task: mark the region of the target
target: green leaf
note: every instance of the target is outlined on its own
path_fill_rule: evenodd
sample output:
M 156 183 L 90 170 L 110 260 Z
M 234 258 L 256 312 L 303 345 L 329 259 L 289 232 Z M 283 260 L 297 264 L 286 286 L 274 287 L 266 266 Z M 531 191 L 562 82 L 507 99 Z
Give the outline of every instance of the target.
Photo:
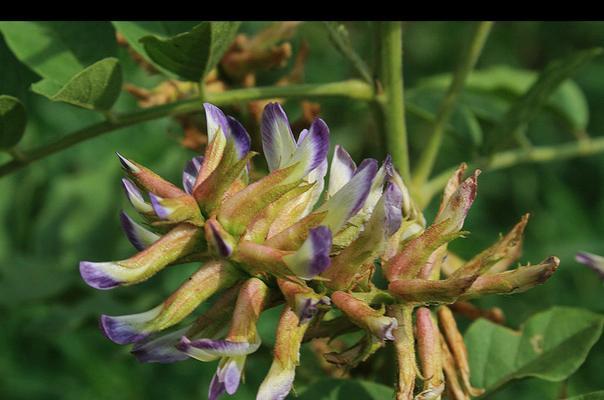
M 198 81 L 215 67 L 234 38 L 240 23 L 236 22 L 203 22 L 189 31 L 164 40 L 153 36 L 146 36 L 140 39 L 146 52 L 153 61 L 166 69 L 175 73 L 180 77 L 192 81 Z
M 604 400 L 604 389 L 603 391 L 599 391 L 580 395 L 575 396 L 565 399 L 568 400 Z
M 514 68 L 507 66 L 494 66 L 489 68 L 472 72 L 468 78 L 465 89 L 465 94 L 473 92 L 477 95 L 484 93 L 494 94 L 505 100 L 516 100 L 525 93 L 538 78 L 538 74 L 532 71 Z M 568 79 L 563 82 L 551 94 L 545 105 L 548 110 L 559 116 L 572 132 L 577 132 L 585 131 L 589 121 L 589 110 L 585 96 L 577 84 Z M 440 74 L 421 81 L 417 88 L 424 90 L 428 88 L 437 89 L 444 91 L 448 86 L 451 79 L 451 74 Z M 466 103 L 463 94 L 459 103 Z M 480 103 L 474 103 L 470 105 L 480 107 Z
M 550 381 L 562 381 L 575 372 L 584 361 L 589 351 L 601 335 L 604 322 L 604 316 L 584 310 L 565 307 L 555 307 L 530 317 L 519 332 L 506 328 L 483 319 L 478 320 L 471 325 L 465 335 L 465 341 L 468 347 L 473 386 L 492 391 L 511 380 L 527 377 L 535 377 Z
M 307 387 L 297 399 L 300 400 L 375 400 L 389 399 L 393 398 L 393 389 L 387 386 L 366 381 L 357 380 L 323 379 Z
M 2 67 L 2 79 L 0 79 L 0 93 L 14 96 L 25 102 L 27 101 L 26 97 L 29 91 L 29 88 L 32 82 L 39 80 L 39 76 L 33 72 L 16 58 L 7 46 L 1 34 L 0 35 L 0 64 Z
M 495 128 L 493 134 L 488 137 L 487 150 L 492 151 L 499 146 L 507 144 L 517 135 L 521 132 L 548 100 L 551 94 L 580 67 L 602 53 L 602 48 L 596 48 L 575 53 L 571 56 L 564 59 L 555 61 L 549 64 L 536 81 L 525 93 L 520 99 L 513 104 L 500 122 Z
M 0 22 L 0 28 L 10 49 L 20 61 L 44 78 L 51 79 L 63 84 L 84 68 L 101 59 L 117 55 L 117 47 L 114 31 L 111 25 L 106 22 L 67 22 L 53 21 L 51 22 Z
M 144 58 L 148 62 L 152 64 L 165 75 L 175 78 L 175 75 L 154 62 L 145 51 L 140 39 L 146 36 L 153 35 L 162 39 L 166 39 L 170 37 L 190 30 L 200 22 L 192 21 L 169 21 L 165 22 L 159 21 L 112 21 L 114 27 L 125 39 L 133 50 Z
M 54 101 L 63 102 L 87 109 L 105 111 L 110 109 L 117 99 L 121 91 L 122 81 L 122 73 L 119 62 L 116 58 L 107 58 L 91 65 L 71 78 L 67 83 L 63 85 L 51 79 L 44 79 L 32 85 L 32 90 L 37 93 L 45 96 Z
M 0 149 L 9 149 L 15 146 L 20 140 L 25 130 L 27 120 L 25 107 L 23 105 L 17 98 L 5 95 L 0 95 Z

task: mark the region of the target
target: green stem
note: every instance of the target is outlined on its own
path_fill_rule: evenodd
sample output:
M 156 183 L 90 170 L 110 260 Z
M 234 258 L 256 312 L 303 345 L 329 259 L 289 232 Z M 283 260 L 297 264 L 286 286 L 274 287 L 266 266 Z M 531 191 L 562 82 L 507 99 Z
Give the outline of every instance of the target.
M 414 174 L 413 181 L 414 186 L 419 187 L 427 180 L 434 166 L 443 138 L 443 133 L 455 107 L 457 100 L 465 85 L 465 83 L 470 73 L 474 68 L 486 41 L 492 26 L 493 22 L 479 22 L 472 36 L 470 44 L 465 52 L 461 62 L 455 72 L 452 81 L 438 110 L 432 133 L 426 146 L 420 157 L 417 168 Z
M 379 24 L 380 50 L 380 79 L 383 91 L 378 98 L 382 111 L 385 128 L 386 139 L 388 152 L 392 155 L 393 162 L 406 182 L 410 180 L 409 167 L 409 160 L 405 119 L 404 93 L 402 63 L 403 52 L 402 35 L 402 22 L 384 22 Z
M 493 171 L 511 167 L 525 163 L 542 163 L 583 156 L 588 156 L 604 152 L 604 137 L 597 137 L 599 138 L 588 139 L 572 142 L 560 145 L 544 146 L 538 146 L 525 149 L 516 149 L 494 154 L 490 159 L 481 160 L 471 165 L 469 169 L 480 168 L 484 171 Z M 422 190 L 422 208 L 428 204 L 433 196 L 444 187 L 456 168 L 452 168 L 443 172 L 425 184 Z
M 136 111 L 125 114 L 116 114 L 109 120 L 94 124 L 64 136 L 53 143 L 28 151 L 21 151 L 20 157 L 0 166 L 0 177 L 9 174 L 26 166 L 33 162 L 93 138 L 122 128 L 140 123 L 165 117 L 201 112 L 201 99 L 191 99 Z M 329 97 L 346 97 L 368 101 L 375 99 L 374 92 L 371 86 L 359 80 L 346 81 L 323 84 L 311 84 L 293 85 L 278 87 L 259 87 L 234 90 L 218 93 L 205 93 L 205 100 L 219 106 L 241 102 L 275 97 L 290 98 Z

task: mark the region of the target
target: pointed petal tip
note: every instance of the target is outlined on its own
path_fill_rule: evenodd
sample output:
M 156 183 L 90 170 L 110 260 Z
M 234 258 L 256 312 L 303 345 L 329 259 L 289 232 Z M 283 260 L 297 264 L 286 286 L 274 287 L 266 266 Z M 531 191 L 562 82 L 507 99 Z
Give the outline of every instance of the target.
M 161 202 L 164 199 L 156 195 L 151 192 L 149 192 L 149 196 L 153 209 L 158 217 L 161 219 L 168 219 L 170 214 L 170 210 L 162 205 Z
M 137 342 L 146 338 L 148 334 L 134 330 L 132 327 L 122 321 L 118 318 L 105 315 L 101 315 L 99 322 L 101 330 L 106 337 L 117 344 L 128 344 Z
M 103 266 L 113 263 L 98 263 L 86 261 L 81 261 L 79 264 L 79 269 L 82 279 L 91 287 L 101 290 L 107 290 L 112 289 L 120 285 L 121 282 L 117 281 L 106 274 L 103 270 Z
M 125 157 L 123 156 L 118 152 L 116 152 L 116 154 L 124 170 L 128 172 L 135 173 L 139 172 L 140 170 L 137 166 Z

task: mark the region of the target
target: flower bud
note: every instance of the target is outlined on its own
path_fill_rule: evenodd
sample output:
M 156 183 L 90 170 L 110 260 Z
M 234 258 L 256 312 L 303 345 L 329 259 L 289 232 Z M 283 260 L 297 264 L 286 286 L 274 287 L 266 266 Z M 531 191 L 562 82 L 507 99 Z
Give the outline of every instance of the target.
M 318 294 L 314 290 L 303 284 L 294 283 L 284 279 L 278 279 L 277 282 L 288 304 L 297 315 L 300 321 L 300 324 L 308 323 L 319 311 L 319 307 L 331 305 L 330 297 Z
M 500 273 L 480 276 L 460 298 L 462 300 L 470 299 L 476 297 L 491 294 L 513 294 L 523 292 L 533 287 L 544 283 L 558 268 L 560 261 L 557 257 L 549 257 L 540 264 L 532 266 L 523 266 L 516 269 Z
M 228 324 L 234 310 L 240 285 L 236 285 L 222 292 L 219 298 L 215 301 L 209 309 L 202 314 L 191 324 L 185 327 L 167 334 L 153 335 L 136 343 L 131 352 L 140 362 L 149 363 L 153 362 L 164 363 L 168 363 L 185 360 L 190 357 L 176 348 L 183 336 L 194 339 L 201 338 L 217 338 L 217 336 Z
M 399 327 L 394 332 L 394 344 L 396 352 L 397 364 L 398 368 L 396 390 L 396 400 L 412 400 L 415 384 L 417 367 L 415 353 L 415 340 L 413 330 L 413 322 L 412 318 L 413 306 L 409 306 L 397 304 L 388 307 L 388 313 L 396 318 Z
M 442 337 L 443 346 L 446 351 L 445 358 L 452 358 L 453 363 L 449 360 L 445 360 L 445 364 L 449 363 L 445 370 L 450 369 L 457 372 L 462 378 L 464 392 L 471 394 L 473 396 L 479 396 L 484 391 L 472 387 L 470 380 L 470 370 L 467 353 L 467 349 L 462 336 L 458 328 L 452 312 L 448 307 L 443 306 L 438 309 L 438 318 L 444 337 Z
M 171 183 L 166 181 L 155 173 L 139 164 L 127 159 L 120 154 L 116 152 L 123 169 L 136 184 L 148 192 L 152 192 L 162 197 L 169 198 L 182 196 L 186 193 Z
M 406 302 L 429 304 L 442 303 L 453 303 L 468 290 L 477 278 L 477 275 L 464 277 L 451 278 L 444 280 L 412 279 L 395 280 L 388 285 L 388 291 Z
M 198 226 L 203 226 L 204 219 L 195 200 L 190 194 L 172 198 L 163 198 L 149 192 L 149 196 L 154 211 L 161 221 L 163 223 L 174 224 L 182 222 L 186 222 Z
M 267 375 L 261 384 L 256 399 L 259 400 L 268 400 L 285 399 L 291 390 L 295 376 L 295 368 L 299 364 L 300 348 L 308 324 L 301 324 L 295 312 L 287 305 L 283 311 L 278 325 L 277 330 L 273 361 Z
M 136 342 L 146 337 L 151 333 L 165 329 L 176 324 L 185 318 L 203 302 L 219 290 L 233 285 L 241 276 L 237 269 L 226 263 L 214 261 L 202 267 L 186 281 L 167 299 L 161 304 L 148 311 L 142 313 L 115 317 L 105 315 L 101 315 L 101 326 L 106 336 L 113 341 L 119 344 L 124 344 Z
M 331 298 L 334 304 L 347 315 L 354 324 L 370 332 L 382 340 L 394 340 L 394 331 L 398 326 L 397 319 L 385 316 L 380 312 L 372 308 L 366 303 L 353 297 L 352 295 L 341 291 L 337 291 L 332 294 Z
M 119 286 L 135 284 L 143 281 L 149 278 L 169 264 L 195 252 L 199 247 L 199 242 L 201 235 L 197 227 L 184 223 L 176 226 L 169 232 L 144 250 L 129 259 L 113 262 L 94 262 L 82 261 L 79 266 L 81 275 L 85 282 L 92 287 L 105 290 Z
M 425 400 L 438 398 L 444 390 L 444 381 L 442 367 L 442 357 L 439 332 L 433 320 L 430 310 L 425 307 L 419 307 L 416 312 L 417 340 L 418 352 L 424 383 L 422 392 L 415 398 Z

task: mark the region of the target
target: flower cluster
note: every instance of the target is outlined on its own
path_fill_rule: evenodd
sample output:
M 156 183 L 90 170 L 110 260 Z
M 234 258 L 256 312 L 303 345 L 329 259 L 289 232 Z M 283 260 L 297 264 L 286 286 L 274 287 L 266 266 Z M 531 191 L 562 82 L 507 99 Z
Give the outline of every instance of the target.
M 357 165 L 343 148 L 337 145 L 328 172 L 329 129 L 323 120 L 317 119 L 295 139 L 282 106 L 273 102 L 265 107 L 261 123 L 262 145 L 270 173 L 255 182 L 250 182 L 251 139 L 242 125 L 211 104 L 204 104 L 209 141 L 204 155 L 193 158 L 184 168 L 182 190 L 141 165 L 118 154 L 127 178 L 123 179 L 124 192 L 144 222 L 139 224 L 122 212 L 121 220 L 124 231 L 138 253 L 127 259 L 110 262 L 80 262 L 80 272 L 87 285 L 104 290 L 143 282 L 168 266 L 199 261 L 202 266 L 163 302 L 149 311 L 123 316 L 101 316 L 101 327 L 106 337 L 119 344 L 134 344 L 132 352 L 140 361 L 170 363 L 192 358 L 202 361 L 220 361 L 209 389 L 209 399 L 235 393 L 241 381 L 246 359 L 259 348 L 262 339 L 255 327 L 262 311 L 284 304 L 278 324 L 273 363 L 258 391 L 258 399 L 284 399 L 292 389 L 301 343 L 318 338 L 331 338 L 357 329 L 365 333 L 357 344 L 341 352 L 324 354 L 327 361 L 350 369 L 392 340 L 398 360 L 397 398 L 436 399 L 446 390 L 450 398 L 461 399 L 480 393 L 470 385 L 466 350 L 448 304 L 488 294 L 506 294 L 524 291 L 546 280 L 558 266 L 558 259 L 552 256 L 540 264 L 507 270 L 518 258 L 527 216 L 493 245 L 465 263 L 446 250 L 449 242 L 464 235 L 463 223 L 476 195 L 478 170 L 464 180 L 465 164 L 448 181 L 436 219 L 429 227 L 388 156 L 382 163 L 367 158 Z M 213 303 L 189 325 L 176 327 L 207 300 Z M 372 280 L 377 267 L 388 282 L 387 287 L 378 287 Z M 415 389 L 417 377 L 423 379 L 423 387 Z M 323 184 L 329 171 L 328 187 Z

